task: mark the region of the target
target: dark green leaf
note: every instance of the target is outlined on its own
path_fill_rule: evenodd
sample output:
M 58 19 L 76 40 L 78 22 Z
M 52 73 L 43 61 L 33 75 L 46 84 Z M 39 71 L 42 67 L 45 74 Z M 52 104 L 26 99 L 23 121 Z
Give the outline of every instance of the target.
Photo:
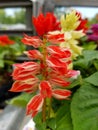
M 71 121 L 70 107 L 70 102 L 69 101 L 65 101 L 65 104 L 62 106 L 61 107 L 57 112 L 56 121 L 56 130 L 73 130 L 72 119 Z
M 98 130 L 98 88 L 95 87 L 88 83 L 84 83 L 78 90 L 74 95 L 72 101 L 71 105 L 71 109 L 73 124 L 74 130 Z
M 95 60 L 93 59 L 98 59 L 98 51 L 96 50 L 85 50 L 87 51 L 83 51 L 83 55 L 85 60 L 90 61 Z
M 55 118 L 50 118 L 47 122 L 47 126 L 53 130 L 57 129 L 56 128 L 56 122 Z
M 83 58 L 78 60 L 73 62 L 74 64 L 74 66 L 78 66 L 84 69 L 87 68 L 88 62 L 84 59 Z
M 93 74 L 84 80 L 96 86 L 98 86 L 98 72 L 97 72 Z

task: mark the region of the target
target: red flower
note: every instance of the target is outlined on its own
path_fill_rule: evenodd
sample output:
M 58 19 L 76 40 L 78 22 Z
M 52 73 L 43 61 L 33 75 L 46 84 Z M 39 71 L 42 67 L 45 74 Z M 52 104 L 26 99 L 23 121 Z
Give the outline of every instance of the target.
M 88 27 L 87 29 L 87 24 L 88 20 L 86 19 L 82 19 L 82 16 L 80 12 L 76 12 L 76 14 L 79 18 L 80 23 L 76 30 L 83 30 L 83 32 L 87 31 Z
M 40 14 L 39 15 L 37 18 L 33 17 L 33 23 L 37 32 L 39 36 L 44 36 L 42 35 L 47 34 L 47 32 L 56 30 L 60 30 L 60 24 L 57 20 L 53 13 L 46 13 L 46 15 L 45 17 L 42 13 Z
M 14 41 L 10 40 L 8 36 L 6 35 L 1 35 L 0 38 L 0 45 L 2 46 L 11 45 L 9 44 L 14 44 Z

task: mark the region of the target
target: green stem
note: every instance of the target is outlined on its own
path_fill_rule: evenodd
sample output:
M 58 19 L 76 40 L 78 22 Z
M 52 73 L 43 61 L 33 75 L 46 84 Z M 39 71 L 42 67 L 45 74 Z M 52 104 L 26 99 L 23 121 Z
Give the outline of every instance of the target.
M 48 109 L 48 119 L 50 118 L 51 108 L 51 104 L 52 100 L 53 99 L 49 98 Z
M 44 99 L 44 101 L 42 109 L 42 121 L 45 122 L 46 120 L 46 99 Z
M 43 61 L 42 62 L 44 66 L 44 69 L 42 71 L 42 78 L 43 76 L 42 80 L 47 80 L 47 65 L 46 61 L 47 55 L 47 50 L 46 45 L 47 41 L 44 37 L 43 39 L 43 44 L 42 49 L 43 57 Z M 44 101 L 42 109 L 42 121 L 45 122 L 46 120 L 46 98 L 44 98 Z

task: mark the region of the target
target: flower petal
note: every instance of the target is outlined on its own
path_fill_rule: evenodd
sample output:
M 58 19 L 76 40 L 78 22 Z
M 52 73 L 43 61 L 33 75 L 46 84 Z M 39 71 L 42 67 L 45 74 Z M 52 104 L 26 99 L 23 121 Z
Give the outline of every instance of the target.
M 34 89 L 32 88 L 36 85 L 34 84 L 27 84 L 23 82 L 17 81 L 15 81 L 12 86 L 10 90 L 8 91 L 16 92 L 20 92 L 29 90 Z
M 66 77 L 71 78 L 72 78 L 76 79 L 78 75 L 79 76 L 80 75 L 80 71 L 73 70 L 69 70 L 67 74 L 66 73 Z
M 57 44 L 65 41 L 64 35 L 65 34 L 58 31 L 53 31 L 55 32 L 49 32 L 46 36 L 46 37 L 48 40 L 50 42 L 54 44 Z
M 67 90 L 60 89 L 56 89 L 52 91 L 53 98 L 54 97 L 58 99 L 65 99 L 71 95 L 71 91 Z
M 57 58 L 50 56 L 49 56 L 46 61 L 48 65 L 48 66 L 53 67 L 65 67 L 66 65 L 66 61 L 65 63 L 63 62 Z
M 37 48 L 43 44 L 42 40 L 37 36 L 29 36 L 25 34 L 23 39 L 21 40 L 24 44 L 32 46 L 35 48 Z
M 70 82 L 67 81 L 60 78 L 59 78 L 53 77 L 55 78 L 51 78 L 50 81 L 52 83 L 56 85 L 59 85 L 65 87 L 70 85 Z
M 50 83 L 47 81 L 42 81 L 39 86 L 41 95 L 45 98 L 47 97 L 51 98 L 52 94 L 52 89 Z
M 42 59 L 43 55 L 39 52 L 41 51 L 35 50 L 31 50 L 23 52 L 31 59 Z
M 15 79 L 16 81 L 20 76 L 20 78 L 30 75 L 37 74 L 38 73 L 40 69 L 40 65 L 38 63 L 32 62 L 26 62 L 19 64 L 15 64 L 13 65 L 15 68 L 12 74 L 14 80 Z
M 48 33 L 49 31 L 60 30 L 60 22 L 58 22 L 58 21 L 54 14 L 52 13 L 47 12 L 45 16 L 44 16 L 41 12 L 37 18 L 33 17 L 33 25 L 34 25 L 37 32 L 39 36 L 42 36 Z
M 38 110 L 39 112 L 42 106 L 44 101 L 42 96 L 41 95 L 37 95 L 35 96 L 31 99 L 27 105 L 27 110 L 26 111 L 27 115 L 32 114 L 32 118 L 33 117 L 37 114 Z
M 54 57 L 62 59 L 63 57 L 63 59 L 70 58 L 71 57 L 71 53 L 69 49 L 58 47 L 60 46 L 50 46 L 48 47 L 47 48 L 48 52 Z

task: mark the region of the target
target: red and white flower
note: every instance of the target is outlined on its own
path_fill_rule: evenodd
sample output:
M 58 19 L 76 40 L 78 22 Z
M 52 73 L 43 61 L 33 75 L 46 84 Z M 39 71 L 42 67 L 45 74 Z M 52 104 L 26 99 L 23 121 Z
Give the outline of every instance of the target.
M 42 40 L 40 37 L 36 36 L 30 36 L 24 35 L 24 37 L 22 40 L 23 43 L 27 45 L 32 46 L 35 48 L 24 53 L 32 60 L 32 61 L 28 62 L 26 62 L 19 64 L 14 64 L 14 70 L 12 74 L 14 80 L 15 80 L 10 91 L 19 92 L 24 92 L 31 93 L 35 92 L 35 96 L 31 99 L 27 105 L 27 115 L 31 114 L 33 117 L 40 111 L 41 111 L 43 105 L 46 98 L 51 98 L 53 97 L 59 99 L 66 99 L 71 95 L 71 91 L 70 90 L 66 90 L 65 87 L 70 85 L 69 78 L 73 78 L 77 77 L 78 74 L 79 76 L 79 72 L 74 70 L 69 69 L 69 66 L 72 61 L 71 60 L 71 53 L 69 49 L 59 47 L 57 43 L 63 42 L 64 40 L 64 34 L 62 33 L 54 33 L 50 32 L 50 33 L 47 32 L 57 30 L 61 28 L 59 28 L 59 24 L 56 19 L 54 15 L 50 13 L 47 13 L 45 18 L 43 14 L 39 14 L 38 18 L 33 18 L 33 21 L 38 34 L 38 35 L 42 37 Z M 53 44 L 54 42 L 55 44 L 54 46 Z M 52 46 L 51 43 L 49 42 L 52 42 Z M 37 60 L 35 61 L 33 61 L 33 60 Z

